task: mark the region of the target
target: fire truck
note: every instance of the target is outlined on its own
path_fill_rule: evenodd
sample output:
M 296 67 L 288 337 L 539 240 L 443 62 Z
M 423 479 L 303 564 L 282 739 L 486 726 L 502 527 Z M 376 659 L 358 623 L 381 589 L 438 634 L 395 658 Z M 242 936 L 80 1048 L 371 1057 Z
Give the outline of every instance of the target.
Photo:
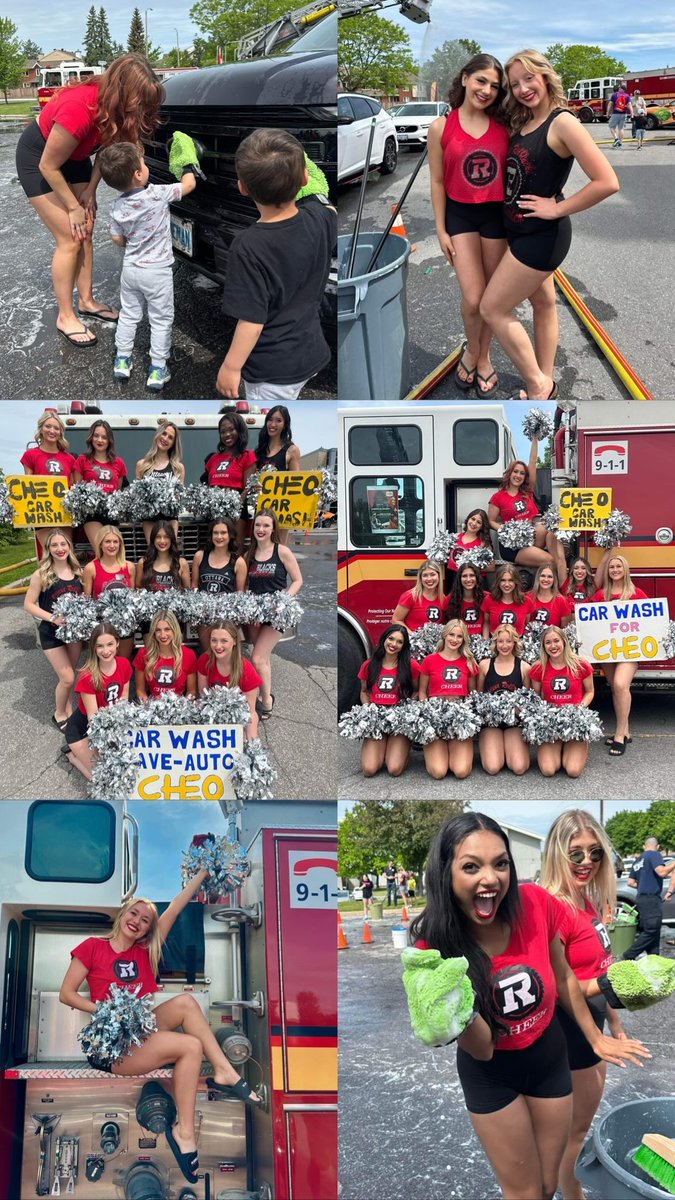
M 503 405 L 485 404 L 420 404 L 339 409 L 338 568 L 338 622 L 339 704 L 341 711 L 357 701 L 356 673 L 390 620 L 400 595 L 411 586 L 437 528 L 457 530 L 472 508 L 486 508 L 509 462 L 518 457 Z M 650 596 L 667 596 L 675 613 L 675 505 L 666 486 L 675 452 L 675 413 L 671 403 L 583 401 L 566 413 L 558 412 L 553 469 L 538 470 L 537 496 L 542 512 L 559 494 L 561 488 L 570 486 L 613 487 L 613 506 L 630 514 L 634 528 L 624 548 L 637 584 Z M 675 684 L 675 661 L 640 664 L 635 682 Z M 596 566 L 601 556 L 590 535 L 579 536 L 578 549 Z
M 89 1015 L 63 1006 L 57 997 L 72 948 L 88 936 L 107 933 L 123 900 L 138 893 L 139 875 L 166 879 L 164 902 L 180 889 L 180 855 L 204 820 L 204 806 L 173 802 L 157 805 L 48 800 L 4 802 L 0 891 L 0 953 L 2 957 L 0 1052 L 0 1196 L 13 1200 L 60 1193 L 91 1200 L 330 1200 L 337 1195 L 337 1001 L 335 940 L 336 868 L 335 806 L 309 802 L 213 806 L 206 819 L 214 834 L 238 836 L 251 861 L 251 874 L 240 889 L 215 903 L 192 902 L 180 915 L 164 948 L 156 1003 L 186 991 L 195 997 L 228 1057 L 264 1100 L 260 1109 L 210 1097 L 204 1077 L 212 1072 L 204 1063 L 196 1097 L 200 1181 L 187 1187 L 163 1135 L 174 1114 L 171 1070 L 165 1067 L 146 1077 L 113 1077 L 91 1069 L 75 1037 Z
M 40 83 L 37 94 L 39 106 L 41 110 L 51 97 L 62 87 L 74 82 L 80 82 L 103 73 L 103 68 L 99 66 L 88 66 L 79 61 L 65 61 L 57 67 L 40 68 Z
M 675 68 L 665 68 L 641 73 L 629 73 L 613 77 L 597 77 L 593 79 L 583 79 L 576 82 L 573 88 L 568 89 L 567 96 L 569 107 L 583 123 L 607 120 L 607 106 L 611 96 L 621 82 L 625 82 L 628 91 L 632 96 L 638 89 L 648 104 L 657 104 L 675 97 Z

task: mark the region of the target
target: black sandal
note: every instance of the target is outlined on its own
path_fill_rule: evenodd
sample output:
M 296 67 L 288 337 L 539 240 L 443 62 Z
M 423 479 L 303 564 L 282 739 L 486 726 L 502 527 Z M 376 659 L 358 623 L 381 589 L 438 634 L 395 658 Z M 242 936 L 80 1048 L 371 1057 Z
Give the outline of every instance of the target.
M 54 713 L 51 718 L 51 721 L 54 726 L 62 732 L 67 724 L 69 719 L 68 717 L 59 721 Z
M 476 379 L 487 385 L 493 378 L 495 382 L 489 387 L 483 388 L 479 386 L 477 388 L 477 392 L 480 397 L 488 397 L 496 391 L 499 385 L 499 381 L 495 370 L 492 370 L 490 374 L 486 377 L 477 372 L 476 373 Z
M 166 1136 L 167 1142 L 184 1177 L 187 1181 L 193 1184 L 198 1182 L 199 1178 L 196 1172 L 199 1170 L 198 1151 L 197 1150 L 186 1152 L 181 1151 L 171 1129 L 167 1128 L 165 1132 Z
M 261 709 L 260 718 L 261 721 L 266 721 L 270 719 L 272 715 L 274 707 L 275 699 L 274 694 L 271 694 L 271 705 L 268 709 L 261 705 Z
M 468 391 L 475 385 L 476 371 L 476 365 L 472 368 L 467 368 L 463 360 L 466 349 L 466 342 L 461 349 L 461 355 L 453 374 L 454 380 L 458 388 L 463 391 Z M 461 368 L 466 374 L 466 379 L 461 379 L 458 373 Z
M 609 755 L 613 757 L 621 756 L 625 753 L 626 743 L 613 740 L 609 749 Z
M 609 747 L 613 745 L 615 740 L 612 736 L 605 739 L 605 745 Z M 627 737 L 623 740 L 625 745 L 631 744 L 633 740 L 632 737 Z
M 245 1080 L 241 1078 L 233 1085 L 226 1085 L 216 1082 L 214 1078 L 210 1077 L 206 1080 L 208 1091 L 222 1097 L 240 1100 L 254 1108 L 261 1107 L 262 1103 L 260 1099 L 252 1100 L 252 1090 Z

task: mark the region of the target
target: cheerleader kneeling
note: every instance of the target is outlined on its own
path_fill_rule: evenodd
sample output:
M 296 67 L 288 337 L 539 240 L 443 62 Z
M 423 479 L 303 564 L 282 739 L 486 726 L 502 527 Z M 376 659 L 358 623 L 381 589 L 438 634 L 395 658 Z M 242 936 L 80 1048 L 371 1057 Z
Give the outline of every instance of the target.
M 439 697 L 450 703 L 465 698 L 474 690 L 478 668 L 471 650 L 467 628 L 463 621 L 455 619 L 447 622 L 443 629 L 435 652 L 424 659 L 420 667 L 419 700 L 424 700 Z M 424 746 L 425 763 L 427 771 L 433 778 L 442 779 L 450 772 L 458 778 L 466 778 L 471 772 L 473 764 L 473 739 L 437 738 Z
M 590 664 L 576 655 L 559 627 L 550 625 L 542 636 L 540 659 L 530 670 L 530 677 L 533 690 L 549 704 L 560 706 L 571 704 L 589 708 L 594 698 L 593 672 Z M 578 778 L 584 769 L 588 758 L 589 742 L 574 740 L 566 742 L 559 740 L 540 745 L 537 750 L 537 758 L 539 769 L 544 776 L 551 777 L 562 768 L 570 778 Z
M 372 703 L 390 708 L 413 697 L 417 690 L 420 668 L 411 656 L 408 630 L 403 624 L 395 623 L 384 630 L 373 652 L 372 657 L 362 664 L 358 676 L 361 681 L 360 699 L 363 706 Z M 373 777 L 384 765 L 391 776 L 400 776 L 407 766 L 411 749 L 411 742 L 408 737 L 398 734 L 388 734 L 379 739 L 366 737 L 362 741 L 361 766 L 364 777 Z

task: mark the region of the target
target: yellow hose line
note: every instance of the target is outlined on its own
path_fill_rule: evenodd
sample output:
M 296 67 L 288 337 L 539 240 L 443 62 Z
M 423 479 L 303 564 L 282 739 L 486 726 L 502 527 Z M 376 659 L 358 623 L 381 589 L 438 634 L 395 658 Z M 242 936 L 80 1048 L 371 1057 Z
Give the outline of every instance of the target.
M 0 575 L 16 569 L 24 565 L 31 564 L 37 562 L 37 558 L 31 557 L 0 568 Z
M 15 588 L 8 587 L 4 588 L 0 588 L 0 597 L 22 595 L 28 591 L 28 586 L 23 586 Z
M 653 400 L 652 394 L 627 361 L 609 336 L 562 271 L 558 269 L 554 274 L 554 278 L 563 294 L 601 350 L 627 390 L 632 398 L 640 400 Z

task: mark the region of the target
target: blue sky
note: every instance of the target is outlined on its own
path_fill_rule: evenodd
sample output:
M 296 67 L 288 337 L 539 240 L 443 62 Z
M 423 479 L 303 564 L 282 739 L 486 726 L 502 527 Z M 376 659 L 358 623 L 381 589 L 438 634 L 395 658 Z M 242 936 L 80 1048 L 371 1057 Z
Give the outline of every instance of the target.
M 44 410 L 45 404 L 36 401 L 26 402 L 1 401 L 0 405 L 3 433 L 0 455 L 0 466 L 6 471 L 21 471 L 20 459 L 35 431 L 37 419 Z M 336 401 L 307 401 L 303 400 L 289 406 L 292 422 L 294 440 L 305 454 L 321 446 L 329 448 L 337 444 Z M 100 402 L 103 418 L 113 415 L 133 415 L 164 412 L 202 414 L 217 413 L 219 405 L 216 400 L 192 400 L 173 404 L 166 400 L 122 401 L 113 400 Z
M 592 4 L 576 0 L 563 4 L 545 4 L 538 0 L 523 0 L 518 4 L 504 0 L 432 0 L 431 24 L 419 26 L 399 15 L 396 9 L 388 9 L 383 15 L 401 25 L 410 37 L 416 59 L 424 62 L 447 40 L 465 38 L 477 41 L 483 50 L 490 52 L 504 62 L 514 53 L 530 47 L 543 51 L 553 43 L 599 45 L 606 53 L 623 61 L 631 73 L 675 65 L 675 19 L 663 0 L 645 5 L 621 6 L 609 0 L 597 0 Z
M 129 809 L 140 824 L 139 883 L 137 893 L 157 901 L 168 901 L 182 889 L 180 869 L 183 853 L 187 850 L 194 834 L 211 832 L 221 837 L 227 833 L 227 823 L 218 804 L 212 801 L 158 802 L 137 801 L 129 803 Z
M 545 836 L 553 821 L 559 814 L 572 807 L 569 801 L 543 799 L 535 801 L 526 801 L 484 800 L 470 804 L 470 810 L 482 812 L 496 820 L 504 820 L 522 828 Z M 628 810 L 636 810 L 643 811 L 649 808 L 652 800 L 621 801 L 608 800 L 604 802 L 604 821 L 618 812 Z M 600 819 L 600 801 L 590 800 L 579 804 L 579 807 L 589 811 L 596 819 Z M 338 801 L 338 822 L 342 819 L 346 811 L 353 805 L 354 801 Z M 636 851 L 642 848 L 636 846 Z
M 36 42 L 45 54 L 55 49 L 74 51 L 82 49 L 89 5 L 86 1 L 80 7 L 60 0 L 35 0 L 28 6 L 19 0 L 9 0 L 3 7 L 3 15 L 11 19 L 17 27 L 19 40 L 30 38 Z M 150 42 L 165 52 L 176 47 L 176 28 L 180 47 L 186 48 L 200 32 L 189 18 L 189 10 L 192 5 L 178 0 L 161 0 L 153 6 L 147 6 L 148 36 Z M 112 39 L 126 47 L 134 4 L 113 0 L 104 4 Z M 138 3 L 139 10 L 144 20 L 145 3 Z M 101 3 L 97 0 L 95 5 L 97 12 Z

